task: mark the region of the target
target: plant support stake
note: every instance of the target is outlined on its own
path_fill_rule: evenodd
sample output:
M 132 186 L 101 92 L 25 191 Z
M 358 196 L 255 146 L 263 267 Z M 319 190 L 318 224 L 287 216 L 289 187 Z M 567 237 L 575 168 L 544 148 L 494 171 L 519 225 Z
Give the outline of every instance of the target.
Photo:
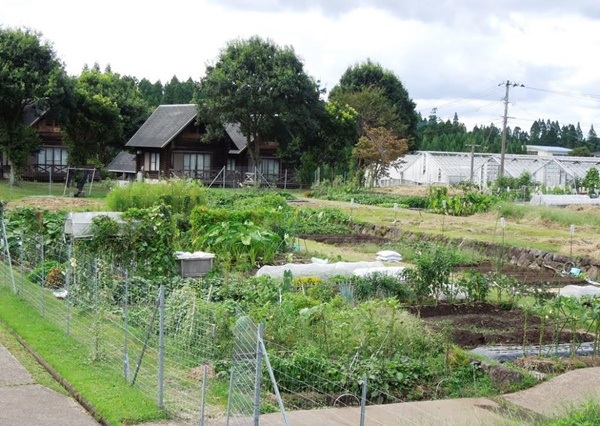
M 570 226 L 570 255 L 571 259 L 573 255 L 573 239 L 575 231 L 575 226 L 576 225 L 572 224 Z
M 164 354 L 164 325 L 165 320 L 164 291 L 164 285 L 161 284 L 159 292 L 159 343 L 158 376 L 158 407 L 162 410 L 164 407 L 163 392 Z

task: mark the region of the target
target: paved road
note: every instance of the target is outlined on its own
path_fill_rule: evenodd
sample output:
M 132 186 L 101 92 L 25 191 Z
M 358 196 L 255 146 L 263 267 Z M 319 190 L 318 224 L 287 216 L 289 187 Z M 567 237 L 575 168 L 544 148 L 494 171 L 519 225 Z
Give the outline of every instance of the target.
M 25 369 L 1 343 L 0 346 L 0 425 L 15 426 L 96 426 L 99 424 L 74 400 L 36 383 Z

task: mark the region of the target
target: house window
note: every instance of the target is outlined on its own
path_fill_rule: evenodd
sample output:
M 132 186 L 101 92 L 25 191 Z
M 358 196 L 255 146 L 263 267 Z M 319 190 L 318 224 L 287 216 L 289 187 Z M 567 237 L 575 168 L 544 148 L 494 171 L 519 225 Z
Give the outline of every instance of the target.
M 195 176 L 199 172 L 209 171 L 211 167 L 211 155 L 207 153 L 189 153 L 183 155 L 183 166 L 184 172 L 190 176 Z
M 227 166 L 227 170 L 229 170 L 231 171 L 236 169 L 236 159 L 234 158 L 228 158 Z
M 37 155 L 38 165 L 43 165 L 66 166 L 67 164 L 67 154 L 66 149 L 62 148 L 42 148 Z
M 279 160 L 274 158 L 264 158 L 263 160 L 262 158 L 260 170 L 263 175 L 278 175 L 279 173 L 280 167 Z
M 154 152 L 148 152 L 150 153 L 146 153 L 146 158 L 148 167 L 148 171 L 159 171 L 160 165 L 160 153 Z

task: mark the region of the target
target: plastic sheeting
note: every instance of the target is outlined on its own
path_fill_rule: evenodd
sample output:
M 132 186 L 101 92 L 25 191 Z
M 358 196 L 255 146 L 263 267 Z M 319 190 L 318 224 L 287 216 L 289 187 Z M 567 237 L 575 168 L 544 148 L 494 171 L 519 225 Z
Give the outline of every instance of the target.
M 559 294 L 560 296 L 580 298 L 584 296 L 600 296 L 600 288 L 596 286 L 592 285 L 583 286 L 571 285 L 567 285 L 559 290 Z
M 273 278 L 283 278 L 284 272 L 290 270 L 294 277 L 312 277 L 329 278 L 335 276 L 352 276 L 355 270 L 363 268 L 384 268 L 384 263 L 377 261 L 375 262 L 347 262 L 325 263 L 296 264 L 290 263 L 279 266 L 273 266 L 267 265 L 262 267 L 257 271 L 256 276 L 269 276 Z
M 591 198 L 587 195 L 565 195 L 543 194 L 536 194 L 531 197 L 530 204 L 533 205 L 564 206 L 571 205 L 600 205 L 600 198 Z
M 73 212 L 68 214 L 64 226 L 64 233 L 67 235 L 72 235 L 75 239 L 93 237 L 92 226 L 92 221 L 94 217 L 101 216 L 107 216 L 116 221 L 117 223 L 122 224 L 121 216 L 122 212 Z
M 354 269 L 353 275 L 362 277 L 366 277 L 371 276 L 375 274 L 379 274 L 383 275 L 396 277 L 400 279 L 403 277 L 404 272 L 405 268 L 403 267 L 385 267 L 362 268 Z

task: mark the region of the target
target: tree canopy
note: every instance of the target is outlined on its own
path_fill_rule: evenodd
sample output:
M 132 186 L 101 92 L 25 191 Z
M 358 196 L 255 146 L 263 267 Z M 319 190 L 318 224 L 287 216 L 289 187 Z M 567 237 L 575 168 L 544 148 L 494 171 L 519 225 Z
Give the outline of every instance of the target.
M 27 29 L 0 28 L 0 148 L 4 153 L 12 166 L 11 177 L 16 170 L 24 167 L 28 155 L 39 149 L 40 140 L 24 120 L 26 108 L 40 114 L 53 107 L 56 117 L 60 117 L 60 106 L 68 89 L 67 77 L 63 65 L 58 58 L 52 46 L 47 42 L 43 41 L 40 33 Z
M 108 66 L 103 73 L 96 64 L 90 69 L 85 67 L 79 77 L 75 79 L 74 102 L 75 106 L 72 110 L 69 121 L 65 129 L 66 140 L 70 163 L 80 165 L 91 163 L 107 164 L 124 146 L 126 142 L 138 129 L 151 112 L 148 105 L 142 98 L 135 79 L 112 72 Z
M 354 157 L 358 159 L 363 167 L 370 172 L 370 183 L 373 184 L 383 177 L 390 166 L 399 159 L 407 152 L 408 146 L 406 140 L 400 139 L 393 135 L 392 131 L 382 127 L 377 128 L 367 128 L 365 136 L 361 136 L 353 152 Z
M 295 137 L 302 137 L 302 133 L 316 129 L 316 124 L 312 123 L 316 111 L 320 106 L 320 91 L 317 83 L 304 72 L 303 65 L 291 47 L 279 47 L 271 41 L 254 36 L 247 40 L 232 40 L 221 52 L 216 64 L 207 68 L 205 77 L 201 80 L 198 105 L 198 119 L 206 123 L 209 131 L 208 137 L 221 133 L 222 125 L 226 123 L 238 123 L 245 138 L 250 155 L 255 165 L 260 166 L 260 144 L 273 134 L 277 123 L 283 123 Z
M 416 112 L 416 106 L 401 81 L 392 71 L 384 69 L 380 64 L 374 63 L 369 59 L 365 62 L 349 67 L 343 74 L 338 85 L 333 88 L 330 94 L 330 99 L 340 101 L 343 94 L 352 93 L 358 93 L 368 89 L 379 89 L 381 94 L 389 103 L 394 110 L 395 117 L 390 128 L 396 137 L 407 139 L 410 151 L 418 148 L 417 137 L 417 130 L 418 116 Z M 350 105 L 358 110 L 355 105 Z

